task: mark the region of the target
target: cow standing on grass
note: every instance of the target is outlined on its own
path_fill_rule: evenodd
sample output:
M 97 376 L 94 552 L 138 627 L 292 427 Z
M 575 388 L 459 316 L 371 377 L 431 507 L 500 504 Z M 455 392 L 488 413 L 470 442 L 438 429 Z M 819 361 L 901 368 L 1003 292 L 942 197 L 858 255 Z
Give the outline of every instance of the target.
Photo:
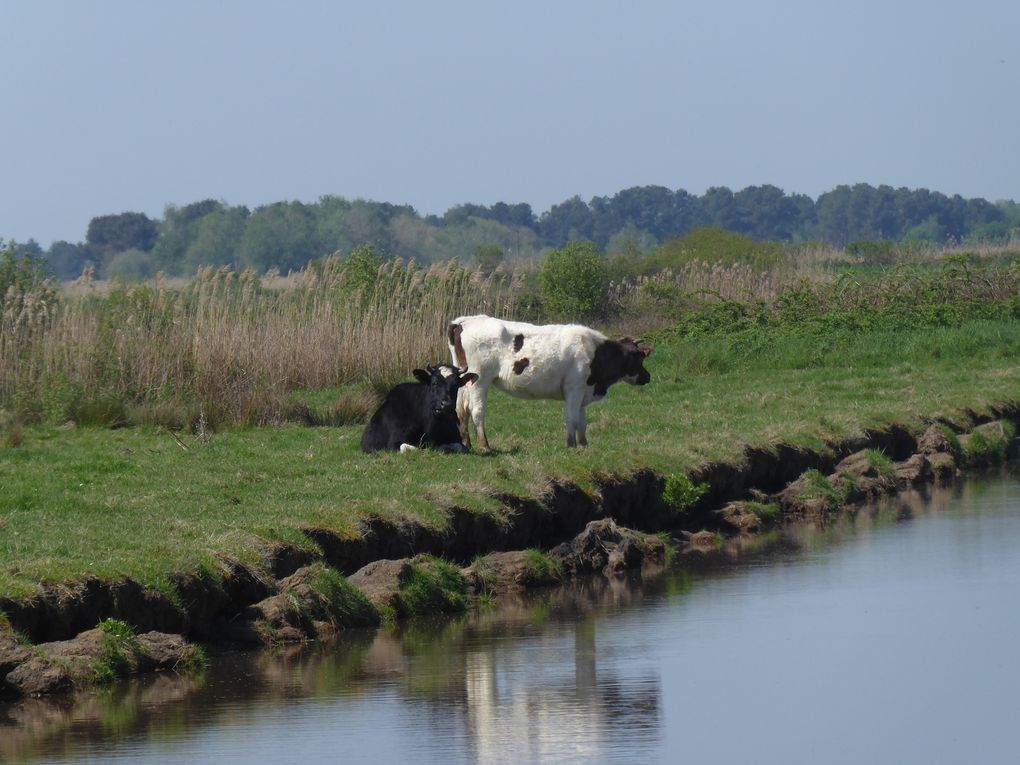
M 453 366 L 441 365 L 412 370 L 418 382 L 399 384 L 391 390 L 364 430 L 361 441 L 362 451 L 369 452 L 382 450 L 405 451 L 426 447 L 433 447 L 441 451 L 462 452 L 467 449 L 462 441 L 455 408 L 458 392 L 462 386 L 477 379 L 477 375 L 463 371 Z
M 611 384 L 620 381 L 643 386 L 651 380 L 642 363 L 652 350 L 639 347 L 639 341 L 628 338 L 612 340 L 592 329 L 577 325 L 536 325 L 502 320 L 483 315 L 454 318 L 447 331 L 452 361 L 462 367 L 470 367 L 477 375 L 477 381 L 461 389 L 457 402 L 461 441 L 470 446 L 468 421 L 473 419 L 480 448 L 489 448 L 485 425 L 488 389 L 493 385 L 515 397 L 535 399 L 564 400 L 568 447 L 586 446 L 586 406 L 603 401 Z

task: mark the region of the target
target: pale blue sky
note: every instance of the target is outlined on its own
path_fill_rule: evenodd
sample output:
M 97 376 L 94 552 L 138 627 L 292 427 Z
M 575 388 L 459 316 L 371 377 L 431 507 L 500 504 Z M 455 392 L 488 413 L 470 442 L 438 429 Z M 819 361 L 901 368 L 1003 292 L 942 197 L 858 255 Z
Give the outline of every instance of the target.
M 314 201 L 324 193 L 409 204 L 422 213 L 441 213 L 456 203 L 529 202 L 538 213 L 576 193 L 586 200 L 636 185 L 657 184 L 701 194 L 707 187 L 770 184 L 815 197 L 841 183 L 891 184 L 995 199 L 1020 199 L 1020 4 L 1014 0 L 860 0 L 856 2 L 719 0 L 692 2 L 299 2 L 57 2 L 49 0 L 0 0 L 0 104 L 0 238 L 81 241 L 92 216 L 133 210 L 158 218 L 167 203 L 184 204 L 210 197 L 251 206 L 287 199 Z

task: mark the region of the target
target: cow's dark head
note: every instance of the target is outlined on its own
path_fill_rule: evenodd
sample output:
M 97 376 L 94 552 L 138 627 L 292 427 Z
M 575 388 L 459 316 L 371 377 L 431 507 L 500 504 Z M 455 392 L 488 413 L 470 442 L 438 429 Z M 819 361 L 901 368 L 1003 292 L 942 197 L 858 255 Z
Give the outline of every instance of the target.
M 436 415 L 455 412 L 458 392 L 463 385 L 478 379 L 478 374 L 467 372 L 462 373 L 458 367 L 447 365 L 440 365 L 436 367 L 429 365 L 425 370 L 419 369 L 413 370 L 413 374 L 419 382 L 428 387 L 427 399 L 429 414 Z
M 639 348 L 641 341 L 627 337 L 617 340 L 608 340 L 597 346 L 591 365 L 587 385 L 594 385 L 596 396 L 604 396 L 610 385 L 622 380 L 630 384 L 644 385 L 650 382 L 650 375 L 643 365 L 644 360 L 652 351 L 648 348 Z
M 643 365 L 644 359 L 651 354 L 652 349 L 639 347 L 642 341 L 623 337 L 619 342 L 624 351 L 625 357 L 624 365 L 625 371 L 622 379 L 631 384 L 644 385 L 650 382 L 650 375 Z

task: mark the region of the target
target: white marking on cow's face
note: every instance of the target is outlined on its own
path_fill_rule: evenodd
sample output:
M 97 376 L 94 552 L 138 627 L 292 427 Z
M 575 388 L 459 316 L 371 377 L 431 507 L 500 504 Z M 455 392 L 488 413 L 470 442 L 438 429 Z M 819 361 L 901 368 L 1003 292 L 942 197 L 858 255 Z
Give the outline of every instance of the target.
M 437 369 L 443 377 L 448 378 L 456 375 L 458 371 L 454 367 L 447 365 L 440 365 Z

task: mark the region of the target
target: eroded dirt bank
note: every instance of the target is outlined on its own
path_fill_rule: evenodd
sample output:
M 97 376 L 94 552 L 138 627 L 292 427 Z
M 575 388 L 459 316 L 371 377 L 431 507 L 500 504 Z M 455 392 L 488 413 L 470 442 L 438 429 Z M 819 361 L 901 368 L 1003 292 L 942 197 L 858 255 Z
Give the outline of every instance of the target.
M 553 483 L 541 498 L 501 497 L 510 511 L 508 524 L 457 508 L 449 511 L 449 528 L 441 532 L 414 524 L 394 525 L 378 520 L 366 524 L 360 538 L 348 538 L 324 529 L 306 530 L 322 552 L 320 557 L 293 546 L 270 549 L 268 570 L 262 571 L 224 560 L 220 572 L 175 574 L 171 594 L 130 581 L 106 582 L 95 579 L 45 590 L 40 596 L 25 600 L 0 599 L 6 627 L 0 621 L 0 696 L 34 695 L 84 686 L 103 680 L 93 670 L 104 661 L 106 675 L 183 668 L 195 658 L 190 641 L 259 645 L 323 638 L 347 627 L 377 623 L 421 613 L 461 610 L 472 599 L 593 574 L 610 575 L 665 563 L 667 544 L 650 532 L 668 532 L 688 546 L 713 546 L 724 536 L 750 534 L 791 517 L 820 519 L 877 495 L 928 483 L 954 481 L 961 468 L 1002 459 L 1012 447 L 1020 407 L 1014 405 L 960 426 L 934 425 L 921 435 L 896 426 L 833 445 L 824 454 L 784 447 L 748 450 L 739 464 L 708 464 L 689 474 L 692 484 L 707 484 L 707 492 L 694 504 L 679 511 L 663 499 L 666 477 L 649 471 L 599 484 L 595 493 L 565 483 Z M 121 622 L 134 633 L 114 656 L 108 638 Z M 98 636 L 96 627 L 106 622 L 106 632 Z

